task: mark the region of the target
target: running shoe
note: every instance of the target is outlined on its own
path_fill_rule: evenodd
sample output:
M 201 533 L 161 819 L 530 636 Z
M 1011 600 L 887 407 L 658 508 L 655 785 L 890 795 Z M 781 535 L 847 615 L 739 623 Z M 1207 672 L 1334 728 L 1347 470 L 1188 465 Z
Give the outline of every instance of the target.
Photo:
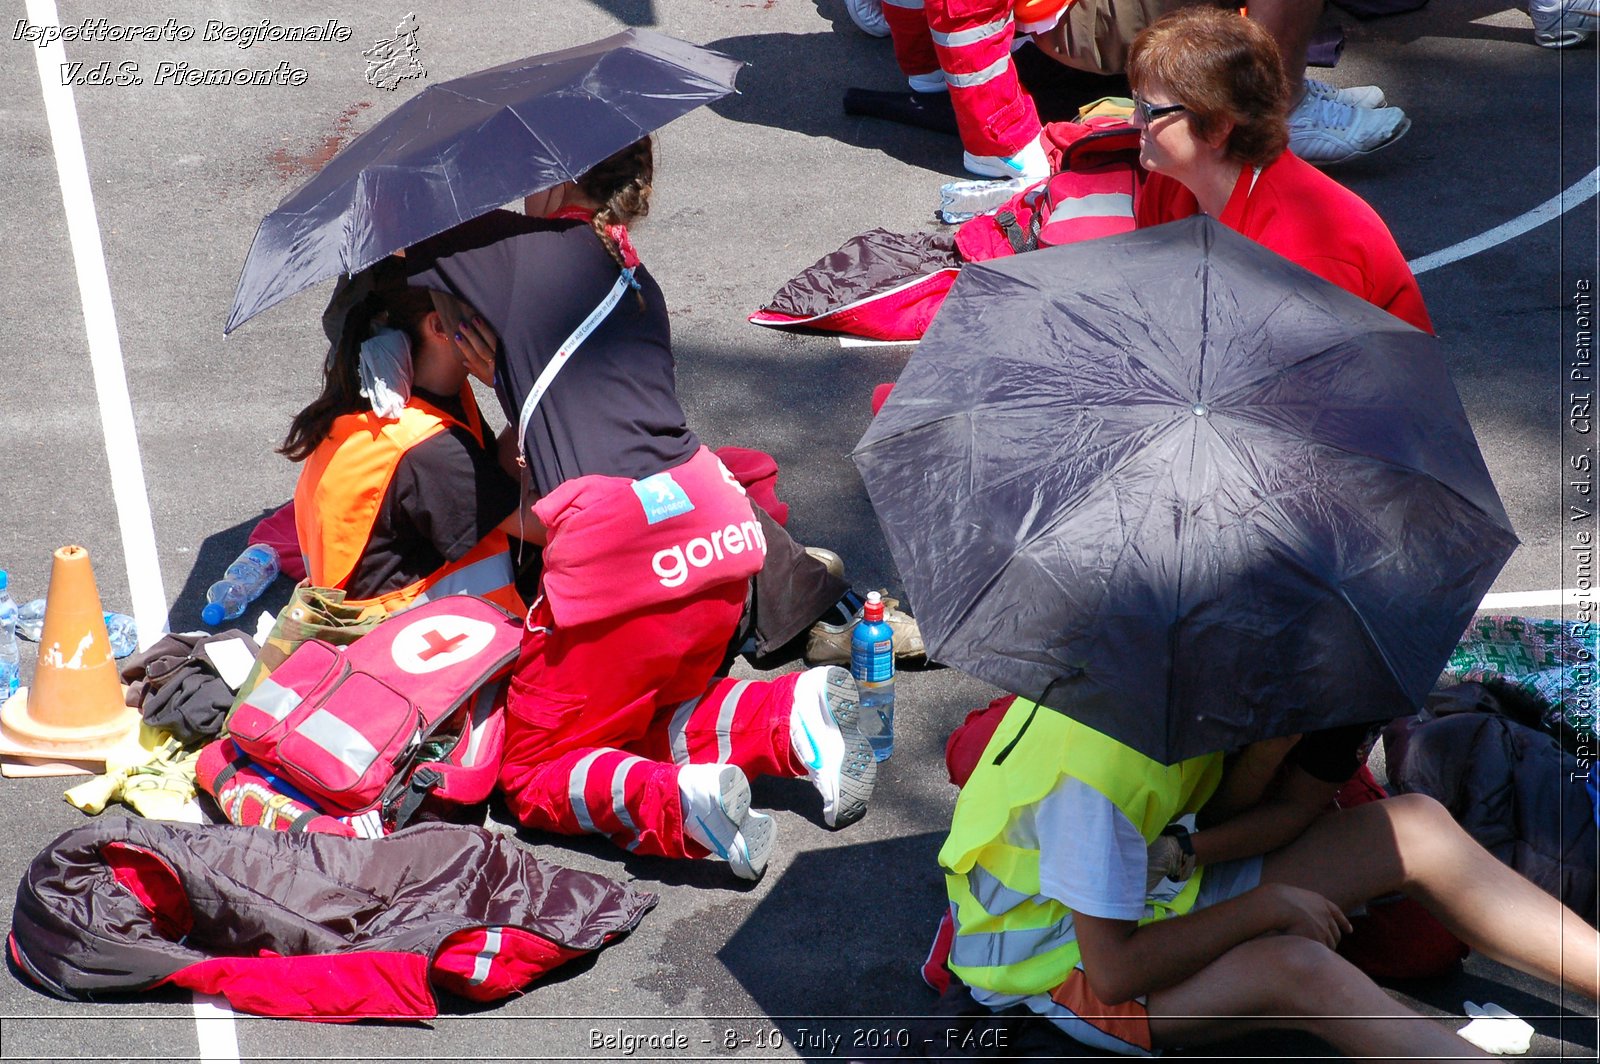
M 727 861 L 735 875 L 748 880 L 759 880 L 767 867 L 775 836 L 775 821 L 768 815 L 750 810 L 751 790 L 746 774 L 738 766 L 721 764 L 694 764 L 681 767 L 677 779 L 685 834 L 720 859 Z
M 979 176 L 1002 179 L 1021 178 L 1031 183 L 1051 177 L 1051 167 L 1040 138 L 1036 138 L 1012 156 L 981 156 L 963 152 L 963 164 L 967 171 Z
M 1330 98 L 1349 106 L 1357 108 L 1374 109 L 1384 106 L 1386 101 L 1384 92 L 1379 86 L 1369 85 L 1340 88 L 1319 80 L 1307 77 L 1304 82 L 1307 95 L 1322 98 Z
M 882 0 L 845 0 L 846 10 L 851 21 L 865 34 L 880 38 L 890 36 L 890 29 L 882 10 Z
M 1534 24 L 1534 37 L 1537 44 L 1543 47 L 1559 49 L 1580 45 L 1594 35 L 1600 26 L 1600 0 L 1530 0 L 1528 10 Z
M 1301 158 L 1316 165 L 1328 165 L 1370 154 L 1395 142 L 1410 128 L 1410 121 L 1401 109 L 1393 107 L 1361 108 L 1309 92 L 1289 116 L 1290 149 Z
M 794 690 L 790 727 L 791 746 L 823 800 L 823 819 L 828 827 L 842 827 L 863 817 L 875 783 L 877 764 L 868 740 L 859 729 L 859 708 L 854 680 L 846 669 L 836 667 L 812 668 L 801 676 Z

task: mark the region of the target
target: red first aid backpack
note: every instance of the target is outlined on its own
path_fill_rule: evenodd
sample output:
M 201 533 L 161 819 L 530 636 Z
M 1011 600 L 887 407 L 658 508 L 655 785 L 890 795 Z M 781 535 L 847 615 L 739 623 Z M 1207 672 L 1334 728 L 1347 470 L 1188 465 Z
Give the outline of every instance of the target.
M 497 683 L 509 670 L 521 644 L 522 622 L 500 607 L 473 595 L 452 595 L 394 614 L 345 648 L 314 639 L 301 645 L 235 709 L 228 723 L 229 735 L 202 750 L 196 776 L 230 821 L 238 824 L 375 837 L 400 829 L 417 814 L 425 801 L 469 805 L 486 800 L 496 781 L 504 735 L 504 683 Z
M 962 260 L 976 262 L 1134 230 L 1134 199 L 1138 178 L 1138 129 L 1119 117 L 1099 116 L 1080 121 L 1051 123 L 1045 130 L 1055 173 L 1021 192 L 992 213 L 979 215 L 960 226 L 956 235 L 956 247 Z

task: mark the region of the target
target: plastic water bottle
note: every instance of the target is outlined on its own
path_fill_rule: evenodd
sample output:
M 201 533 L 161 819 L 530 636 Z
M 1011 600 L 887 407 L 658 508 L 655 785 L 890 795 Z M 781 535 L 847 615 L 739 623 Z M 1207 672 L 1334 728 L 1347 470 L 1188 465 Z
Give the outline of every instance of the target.
M 17 607 L 9 591 L 9 577 L 6 571 L 0 570 L 0 701 L 4 701 L 17 691 L 20 680 L 20 653 L 16 635 Z
M 884 619 L 884 605 L 879 592 L 869 592 L 861 617 L 851 632 L 851 671 L 857 685 L 860 710 L 860 728 L 870 741 L 876 760 L 883 761 L 891 755 L 893 747 L 893 729 L 895 664 L 892 629 Z
M 940 186 L 940 204 L 935 213 L 938 220 L 947 225 L 960 224 L 980 214 L 993 211 L 1033 184 L 1025 179 L 1016 178 L 1008 180 L 983 180 L 965 179 L 948 182 Z
M 207 592 L 207 605 L 201 610 L 204 623 L 214 626 L 241 616 L 247 605 L 261 595 L 279 574 L 279 562 L 276 550 L 268 544 L 252 544 L 226 569 L 223 579 L 211 585 Z
M 113 657 L 121 658 L 131 655 L 137 648 L 137 633 L 134 618 L 125 614 L 105 611 L 104 616 Z M 47 607 L 46 598 L 36 598 L 18 607 L 16 634 L 22 639 L 36 643 L 40 641 Z

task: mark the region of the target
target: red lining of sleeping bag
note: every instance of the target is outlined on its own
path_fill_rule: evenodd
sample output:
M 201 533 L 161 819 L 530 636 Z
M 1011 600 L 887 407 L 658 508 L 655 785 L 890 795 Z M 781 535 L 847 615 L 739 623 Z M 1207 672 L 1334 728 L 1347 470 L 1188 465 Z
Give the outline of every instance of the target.
M 842 332 L 863 338 L 887 341 L 904 341 L 920 339 L 942 304 L 959 271 L 953 266 L 913 280 L 885 292 L 876 292 L 862 299 L 819 315 L 804 317 L 763 309 L 749 316 L 749 322 L 774 327 L 801 327 Z
M 430 976 L 437 986 L 459 996 L 478 1001 L 492 1001 L 517 992 L 555 968 L 588 951 L 562 946 L 534 933 L 516 927 L 477 927 L 452 933 L 435 952 L 430 968 Z
M 226 999 L 236 1011 L 260 1015 L 328 1022 L 351 1022 L 367 1019 L 428 1019 L 438 1016 L 437 1004 L 428 981 L 428 960 L 423 954 L 404 952 L 354 952 L 295 956 L 219 957 L 191 964 L 162 981 Z
M 155 930 L 168 941 L 181 941 L 193 929 L 193 913 L 180 877 L 171 864 L 154 852 L 126 843 L 110 843 L 102 848 L 102 855 L 116 880 L 149 910 Z

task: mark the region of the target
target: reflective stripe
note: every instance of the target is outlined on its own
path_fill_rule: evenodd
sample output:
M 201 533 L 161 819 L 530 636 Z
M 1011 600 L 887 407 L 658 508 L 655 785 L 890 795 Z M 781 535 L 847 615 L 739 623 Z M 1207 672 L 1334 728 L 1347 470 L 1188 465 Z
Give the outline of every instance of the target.
M 1012 25 L 1013 19 L 1009 15 L 999 20 L 976 27 L 949 33 L 930 32 L 935 45 L 949 48 L 959 48 L 980 42 L 1003 33 Z
M 358 838 L 375 839 L 384 837 L 386 833 L 380 813 L 376 810 L 370 810 L 353 818 L 348 821 Z
M 585 832 L 594 833 L 598 831 L 589 813 L 585 797 L 585 785 L 589 769 L 597 758 L 611 751 L 605 748 L 599 748 L 588 753 L 574 766 L 569 777 L 569 802 L 580 827 Z
M 613 773 L 611 784 L 612 807 L 615 815 L 623 827 L 637 836 L 638 828 L 626 807 L 625 800 L 625 783 L 627 774 L 633 765 L 640 763 L 645 759 L 635 756 L 629 756 L 619 763 Z
M 1044 927 L 988 933 L 962 934 L 958 921 L 950 957 L 951 964 L 966 967 L 1002 967 L 1018 964 L 1075 941 L 1072 919 L 1068 918 Z
M 299 694 L 268 678 L 262 679 L 246 703 L 279 721 L 283 721 L 303 700 Z
M 1000 916 L 1037 896 L 1014 890 L 980 866 L 974 866 L 967 876 L 969 890 L 974 898 L 990 916 Z
M 1064 199 L 1056 202 L 1052 207 L 1047 224 L 1051 224 L 1059 220 L 1089 217 L 1132 217 L 1134 208 L 1132 195 L 1125 193 L 1100 193 Z
M 379 756 L 379 752 L 359 730 L 326 709 L 316 709 L 295 729 L 296 733 L 331 756 L 359 779 Z
M 732 761 L 731 740 L 731 730 L 739 699 L 752 682 L 748 680 L 737 681 L 724 698 L 719 710 L 716 725 L 718 748 L 717 762 L 725 764 Z
M 954 73 L 946 72 L 946 81 L 952 88 L 968 88 L 984 84 L 1004 74 L 1011 64 L 1011 57 L 1008 53 L 981 70 L 971 73 Z
M 493 962 L 499 954 L 502 944 L 501 928 L 486 928 L 484 945 L 474 959 L 473 971 L 469 977 L 469 985 L 481 985 L 490 974 Z
M 882 0 L 883 6 L 890 6 L 908 10 L 924 10 L 924 0 Z
M 515 575 L 509 555 L 502 551 L 447 574 L 424 589 L 413 599 L 413 605 L 419 605 L 430 600 L 463 593 L 483 596 L 514 583 Z
M 487 734 L 487 723 L 493 714 L 496 700 L 506 685 L 502 682 L 483 685 L 475 699 L 470 719 L 470 733 L 466 747 L 456 762 L 463 767 L 472 767 L 478 764 L 478 754 Z
M 669 738 L 672 755 L 676 764 L 685 765 L 690 763 L 686 731 L 688 723 L 700 699 L 695 698 L 683 702 L 674 713 L 669 725 Z

